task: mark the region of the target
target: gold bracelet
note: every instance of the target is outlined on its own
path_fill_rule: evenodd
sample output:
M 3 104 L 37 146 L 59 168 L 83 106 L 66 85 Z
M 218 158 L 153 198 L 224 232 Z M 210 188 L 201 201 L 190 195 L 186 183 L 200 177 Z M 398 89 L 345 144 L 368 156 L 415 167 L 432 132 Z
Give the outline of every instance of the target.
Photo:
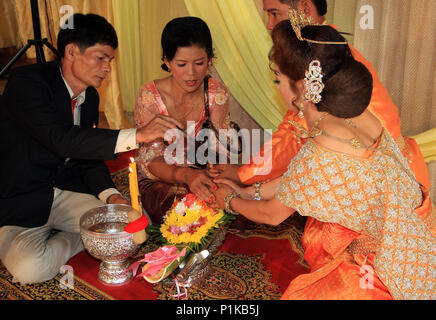
M 260 189 L 260 187 L 262 183 L 260 182 L 255 182 L 257 183 L 253 184 L 254 190 L 254 195 L 253 200 L 261 200 Z
M 233 192 L 231 193 L 225 197 L 224 201 L 225 203 L 225 211 L 226 211 L 233 215 L 239 215 L 239 213 L 232 210 L 231 206 L 230 205 L 231 200 L 235 198 L 239 197 L 239 194 L 235 192 Z

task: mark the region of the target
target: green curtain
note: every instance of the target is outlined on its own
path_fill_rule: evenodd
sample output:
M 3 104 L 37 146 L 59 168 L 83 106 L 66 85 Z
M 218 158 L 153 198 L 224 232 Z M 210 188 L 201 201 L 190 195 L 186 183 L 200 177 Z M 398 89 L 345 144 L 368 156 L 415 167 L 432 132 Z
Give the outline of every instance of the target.
M 352 34 L 343 36 L 352 44 L 354 43 L 354 32 L 356 15 L 357 5 L 357 0 L 327 0 L 328 8 L 326 17 L 327 23 L 336 25 L 339 31 L 344 32 Z
M 217 59 L 214 64 L 220 76 L 234 97 L 259 125 L 266 129 L 276 130 L 278 125 L 283 121 L 283 116 L 286 111 L 286 107 L 273 82 L 274 77 L 269 67 L 268 53 L 273 45 L 269 34 L 265 27 L 253 0 L 210 0 L 206 1 L 184 0 L 190 15 L 202 18 L 210 27 L 217 55 Z

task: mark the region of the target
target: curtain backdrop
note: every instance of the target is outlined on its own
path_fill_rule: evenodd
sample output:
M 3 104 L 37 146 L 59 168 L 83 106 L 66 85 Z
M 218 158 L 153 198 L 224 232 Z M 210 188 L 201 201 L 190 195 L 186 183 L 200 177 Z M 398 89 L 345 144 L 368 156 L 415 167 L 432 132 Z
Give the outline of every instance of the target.
M 371 5 L 374 10 L 374 29 L 363 30 L 360 26 L 360 19 L 356 19 L 355 36 L 355 46 L 367 59 L 373 63 L 381 78 L 399 109 L 402 122 L 403 133 L 407 135 L 415 135 L 436 127 L 436 74 L 435 70 L 436 64 L 436 15 L 436 1 L 430 0 L 405 1 L 391 0 L 358 0 L 358 8 L 364 5 Z M 363 15 L 357 11 L 357 16 Z
M 350 35 L 343 35 L 350 43 L 354 44 L 354 33 L 355 15 L 349 13 L 354 13 L 356 10 L 357 0 L 327 0 L 328 10 L 326 15 L 326 19 L 329 24 L 333 24 L 338 27 L 339 31 L 344 32 L 352 34 Z
M 0 48 L 12 47 L 17 46 L 21 47 L 23 43 L 21 43 L 17 32 L 18 28 L 18 21 L 14 11 L 14 6 L 13 2 L 9 1 L 0 1 L 0 12 L 2 13 L 3 19 L 0 19 Z
M 414 135 L 424 155 L 429 167 L 432 189 L 432 199 L 436 202 L 436 58 L 436 15 L 436 0 L 382 0 L 358 0 L 356 9 L 355 30 L 354 44 L 375 67 L 397 106 L 402 120 L 402 130 L 404 135 Z M 360 27 L 360 19 L 363 15 L 359 12 L 362 5 L 369 5 L 373 8 L 374 16 L 374 28 L 365 30 Z
M 119 37 L 119 66 L 122 71 L 121 76 L 121 87 L 123 94 L 124 107 L 127 112 L 133 112 L 137 93 L 142 85 L 152 80 L 162 78 L 169 74 L 161 69 L 162 60 L 161 62 L 162 53 L 160 41 L 162 31 L 167 22 L 176 17 L 189 15 L 183 1 L 179 0 L 113 0 L 115 27 Z

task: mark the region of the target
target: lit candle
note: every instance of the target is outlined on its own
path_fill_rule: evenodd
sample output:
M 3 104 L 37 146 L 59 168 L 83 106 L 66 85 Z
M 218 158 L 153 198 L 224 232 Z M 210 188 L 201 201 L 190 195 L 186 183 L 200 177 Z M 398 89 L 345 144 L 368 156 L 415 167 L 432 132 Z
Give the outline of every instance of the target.
M 139 194 L 138 185 L 137 170 L 136 163 L 133 158 L 129 158 L 131 159 L 131 163 L 129 165 L 129 172 L 130 170 L 129 177 L 129 184 L 131 201 L 132 207 L 136 210 L 141 213 L 139 201 Z

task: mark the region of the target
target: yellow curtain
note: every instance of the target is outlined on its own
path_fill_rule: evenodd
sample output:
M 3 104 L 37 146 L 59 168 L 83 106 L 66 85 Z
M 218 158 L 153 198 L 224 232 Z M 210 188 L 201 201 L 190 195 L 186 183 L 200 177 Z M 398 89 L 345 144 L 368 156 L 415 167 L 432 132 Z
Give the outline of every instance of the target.
M 430 130 L 420 134 L 413 137 L 419 145 L 420 149 L 422 152 L 426 162 L 429 163 L 433 161 L 436 161 L 436 128 L 431 130 Z
M 160 40 L 162 31 L 167 22 L 176 17 L 189 15 L 183 1 L 177 0 L 112 0 L 114 15 L 114 25 L 119 38 L 119 55 L 118 59 L 119 63 L 121 83 L 121 88 L 125 110 L 131 113 L 134 108 L 137 92 L 142 85 L 152 80 L 162 78 L 169 75 L 161 69 L 161 56 L 162 54 Z
M 326 19 L 329 24 L 333 24 L 338 27 L 338 31 L 349 33 L 352 35 L 344 35 L 348 42 L 352 44 L 354 43 L 354 37 L 355 17 L 354 13 L 356 10 L 357 0 L 327 0 L 328 10 L 326 15 Z
M 273 75 L 269 68 L 268 54 L 272 46 L 271 38 L 264 25 L 253 0 L 210 0 L 206 1 L 184 0 L 190 15 L 202 18 L 210 27 L 217 56 L 217 60 L 213 63 L 220 76 L 234 97 L 241 105 L 263 128 L 275 131 L 283 119 L 286 108 L 280 96 L 273 83 Z

